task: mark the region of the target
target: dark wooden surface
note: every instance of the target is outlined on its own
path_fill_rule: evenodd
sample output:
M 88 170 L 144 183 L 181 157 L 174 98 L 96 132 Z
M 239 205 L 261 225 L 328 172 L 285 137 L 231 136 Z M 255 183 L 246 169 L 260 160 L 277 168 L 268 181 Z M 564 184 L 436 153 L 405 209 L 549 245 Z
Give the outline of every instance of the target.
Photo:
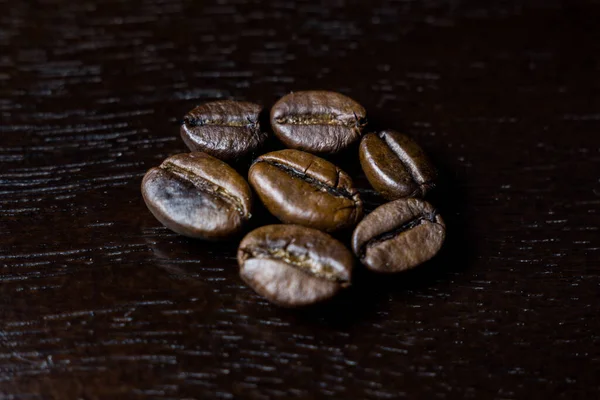
M 600 3 L 593 1 L 330 1 L 326 7 L 317 3 L 255 0 L 37 1 L 0 0 L 0 399 L 98 399 L 477 398 L 516 399 L 539 398 L 598 398 L 600 368 L 600 215 Z M 143 173 L 169 155 L 186 150 L 178 135 L 178 122 L 188 110 L 207 99 L 228 98 L 258 101 L 268 106 L 286 92 L 305 89 L 331 89 L 351 95 L 367 107 L 372 124 L 409 133 L 423 145 L 443 172 L 443 185 L 432 199 L 449 222 L 448 241 L 439 257 L 416 271 L 389 278 L 358 272 L 354 288 L 331 305 L 303 311 L 288 311 L 269 305 L 240 282 L 235 261 L 236 243 L 210 244 L 182 238 L 161 227 L 144 206 L 138 187 Z M 338 161 L 355 173 L 357 163 L 352 152 Z

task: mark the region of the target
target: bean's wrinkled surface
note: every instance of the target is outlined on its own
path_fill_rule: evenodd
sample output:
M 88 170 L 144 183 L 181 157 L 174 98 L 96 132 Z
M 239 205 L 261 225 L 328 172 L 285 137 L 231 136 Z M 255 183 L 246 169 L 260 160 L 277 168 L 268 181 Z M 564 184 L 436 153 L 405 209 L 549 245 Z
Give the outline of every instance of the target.
M 263 203 L 270 212 L 283 222 L 307 226 L 326 231 L 333 231 L 353 227 L 362 217 L 362 201 L 349 176 L 333 164 L 312 154 L 296 150 L 288 149 L 269 153 L 259 157 L 249 169 L 249 181 Z
M 352 247 L 354 252 L 365 266 L 374 271 L 388 273 L 398 272 L 412 268 L 432 258 L 440 249 L 445 237 L 445 225 L 441 217 L 430 204 L 422 200 L 414 198 L 396 200 L 378 207 L 358 224 L 352 236 Z
M 193 151 L 203 151 L 223 160 L 229 160 L 243 156 L 260 148 L 267 138 L 267 134 L 261 129 L 259 117 L 262 107 L 254 103 L 224 100 L 206 103 L 191 110 L 184 118 L 180 130 L 181 136 L 187 146 Z
M 389 129 L 378 134 L 370 133 L 363 137 L 359 149 L 360 163 L 370 184 L 384 197 L 389 200 L 407 197 L 422 197 L 434 186 L 437 175 L 436 170 L 420 146 L 407 136 Z
M 205 153 L 196 152 L 175 155 L 166 159 L 160 166 L 149 170 L 144 177 L 142 183 L 142 195 L 147 206 L 154 216 L 166 227 L 180 234 L 190 237 L 208 239 L 222 239 L 238 233 L 250 217 L 251 205 L 251 191 L 246 181 L 233 169 L 225 163 Z
M 296 225 L 269 225 L 258 228 L 246 235 L 240 244 L 237 257 L 240 268 L 240 276 L 253 290 L 273 303 L 287 307 L 295 307 L 313 304 L 330 298 L 340 290 L 350 284 L 353 264 L 353 254 L 338 241 L 327 234 L 317 230 Z
M 348 97 L 338 93 L 326 91 L 303 91 L 288 94 L 279 100 L 273 107 L 271 111 L 271 124 L 277 137 L 288 147 L 314 153 L 336 153 L 346 148 L 360 138 L 365 123 L 366 111 L 360 104 Z

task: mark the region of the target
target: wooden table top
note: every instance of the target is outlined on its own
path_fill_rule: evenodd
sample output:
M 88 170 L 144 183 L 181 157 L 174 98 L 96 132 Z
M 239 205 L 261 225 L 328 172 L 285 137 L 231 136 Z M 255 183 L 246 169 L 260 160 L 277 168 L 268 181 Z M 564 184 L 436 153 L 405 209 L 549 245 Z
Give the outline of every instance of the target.
M 243 0 L 0 1 L 0 399 L 313 399 L 472 398 L 476 399 L 597 398 L 600 384 L 600 234 L 600 4 L 596 1 L 396 1 L 355 1 L 307 2 Z M 235 257 L 237 242 L 209 243 L 182 238 L 162 227 L 146 209 L 138 189 L 144 172 L 167 156 L 187 150 L 179 136 L 179 121 L 188 110 L 209 99 L 227 98 L 260 102 L 267 107 L 288 91 L 326 88 L 347 94 L 366 106 L 373 128 L 391 128 L 410 134 L 425 148 L 442 173 L 442 185 L 431 199 L 448 222 L 448 241 L 439 256 L 422 267 L 396 276 L 373 276 L 358 268 L 353 289 L 329 305 L 296 311 L 277 308 L 256 295 L 239 279 Z M 358 185 L 367 190 L 353 151 L 337 161 L 353 172 Z M 371 210 L 378 199 L 366 199 Z

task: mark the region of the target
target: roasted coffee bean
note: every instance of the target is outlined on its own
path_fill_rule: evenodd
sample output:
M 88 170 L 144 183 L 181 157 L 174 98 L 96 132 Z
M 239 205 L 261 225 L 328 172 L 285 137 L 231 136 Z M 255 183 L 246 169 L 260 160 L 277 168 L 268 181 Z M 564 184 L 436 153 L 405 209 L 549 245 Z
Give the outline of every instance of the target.
M 142 182 L 142 194 L 148 208 L 157 219 L 169 229 L 186 236 L 207 239 L 222 239 L 238 233 L 250 217 L 251 203 L 251 192 L 247 183 L 238 173 L 225 163 L 205 153 L 196 152 L 175 155 L 166 159 L 159 167 L 150 169 L 146 174 Z
M 289 94 L 280 99 L 273 107 L 271 111 L 271 124 L 276 135 L 288 147 L 315 153 L 336 153 L 346 148 L 360 138 L 365 122 L 366 113 L 364 108 L 351 98 L 338 93 L 326 91 L 303 91 Z
M 201 151 L 223 160 L 229 160 L 241 157 L 260 148 L 267 138 L 267 134 L 262 130 L 259 121 L 259 115 L 262 107 L 254 103 L 225 100 L 206 103 L 193 109 L 184 117 L 180 132 L 185 143 L 193 151 Z
M 240 244 L 237 255 L 241 277 L 250 287 L 273 303 L 287 307 L 304 306 L 328 299 L 350 283 L 353 264 L 353 255 L 346 247 L 329 235 L 317 230 L 296 225 L 267 225 L 259 228 L 247 234 Z
M 307 226 L 326 231 L 333 231 L 353 227 L 362 217 L 362 201 L 349 176 L 330 162 L 308 153 L 296 150 L 287 149 L 269 153 L 259 157 L 252 165 L 249 172 L 249 181 L 261 200 L 269 211 L 283 222 Z
M 419 199 L 411 198 L 396 200 L 378 207 L 358 224 L 352 236 L 352 244 L 353 250 L 363 264 L 373 271 L 388 273 L 398 272 L 412 268 L 432 258 L 440 249 L 445 237 L 445 225 L 441 217 L 429 203 Z
M 437 175 L 436 169 L 420 147 L 411 139 L 407 136 L 394 131 L 389 130 L 376 134 L 371 132 L 362 138 L 359 150 L 360 162 L 363 170 L 370 183 L 385 199 L 392 200 L 407 197 L 422 197 L 434 186 Z

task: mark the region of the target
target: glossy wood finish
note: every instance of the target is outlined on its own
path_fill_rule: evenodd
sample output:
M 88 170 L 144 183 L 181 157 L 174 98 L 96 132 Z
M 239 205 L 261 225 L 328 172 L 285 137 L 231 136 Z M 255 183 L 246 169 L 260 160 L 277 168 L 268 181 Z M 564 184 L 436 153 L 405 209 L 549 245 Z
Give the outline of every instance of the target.
M 306 3 L 215 0 L 74 1 L 58 0 L 37 2 L 0 0 L 0 372 L 0 398 L 91 399 L 488 398 L 597 398 L 600 355 L 599 285 L 600 125 L 600 5 L 595 1 L 517 1 L 331 2 L 329 7 Z M 290 90 L 336 89 L 365 105 L 372 125 L 406 132 L 421 144 L 441 171 L 440 186 L 428 199 L 442 210 L 449 236 L 439 256 L 421 268 L 393 278 L 374 276 L 357 269 L 355 287 L 331 305 L 293 312 L 270 305 L 243 284 L 237 273 L 236 242 L 216 244 L 185 239 L 161 227 L 144 206 L 139 188 L 143 173 L 166 157 L 187 150 L 179 136 L 179 120 L 198 103 L 214 98 L 232 98 L 270 105 Z M 354 177 L 370 212 L 379 202 L 359 173 L 357 149 L 333 159 Z

